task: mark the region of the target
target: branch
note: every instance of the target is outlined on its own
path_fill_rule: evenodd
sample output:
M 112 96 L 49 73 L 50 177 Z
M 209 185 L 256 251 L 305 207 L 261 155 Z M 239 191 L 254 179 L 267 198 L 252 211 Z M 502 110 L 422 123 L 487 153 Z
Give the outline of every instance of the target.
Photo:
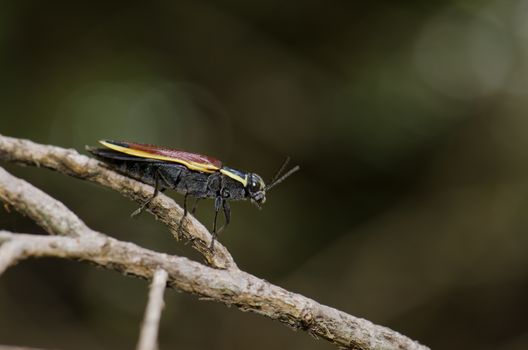
M 18 242 L 24 252 L 23 258 L 34 257 L 60 257 L 90 261 L 101 266 L 148 279 L 152 279 L 156 270 L 163 269 L 168 272 L 168 286 L 228 305 L 234 305 L 244 311 L 252 311 L 282 322 L 295 329 L 303 329 L 316 336 L 324 338 L 342 347 L 353 349 L 428 349 L 423 346 L 398 333 L 387 328 L 375 325 L 366 320 L 354 317 L 343 312 L 320 304 L 299 294 L 293 293 L 239 270 L 218 270 L 181 257 L 177 257 L 151 251 L 129 243 L 102 236 L 95 240 L 53 236 L 41 236 L 0 231 L 0 242 Z
M 16 178 L 0 168 L 0 197 L 23 214 L 30 216 L 51 233 L 58 233 L 62 236 L 38 236 L 0 231 L 0 259 L 6 252 L 15 251 L 6 261 L 11 264 L 29 257 L 51 256 L 90 261 L 104 267 L 151 280 L 158 269 L 167 271 L 167 286 L 229 305 L 233 305 L 244 311 L 252 311 L 284 323 L 295 329 L 302 329 L 317 337 L 324 338 L 341 347 L 356 349 L 426 349 L 428 348 L 394 331 L 319 303 L 303 296 L 286 290 L 238 269 L 234 263 L 227 269 L 212 268 L 185 258 L 152 251 L 127 242 L 122 242 L 90 229 L 66 207 L 24 181 Z M 151 188 L 102 168 L 94 161 L 74 152 L 55 147 L 38 145 L 30 142 L 0 136 L 0 158 L 9 159 L 28 164 L 36 164 L 35 159 L 45 159 L 47 167 L 61 169 L 68 174 L 98 182 L 117 189 L 129 197 L 145 199 L 151 194 Z M 158 215 L 181 211 L 171 200 L 163 197 L 153 202 L 150 210 Z M 223 246 L 225 253 L 210 256 L 213 262 L 229 262 L 231 257 Z M 114 178 L 110 180 L 94 180 L 105 176 Z M 26 202 L 33 198 L 40 195 L 39 201 Z M 194 221 L 190 221 L 188 229 L 193 230 Z M 204 237 L 211 237 L 208 233 L 202 233 Z
M 157 350 L 157 339 L 161 313 L 164 306 L 163 295 L 165 289 L 168 276 L 167 272 L 162 269 L 158 269 L 154 274 L 149 295 L 149 299 L 146 310 L 140 335 L 140 338 L 136 350 Z
M 145 202 L 152 196 L 153 188 L 140 182 L 112 171 L 96 160 L 80 154 L 75 150 L 39 144 L 26 140 L 0 135 L 0 159 L 23 164 L 44 167 L 72 176 L 90 181 L 115 190 L 128 198 L 132 199 L 141 204 Z M 182 225 L 184 236 L 191 242 L 192 246 L 202 254 L 209 265 L 219 268 L 236 268 L 236 264 L 227 249 L 217 241 L 213 252 L 209 249 L 212 236 L 204 226 L 192 216 L 188 214 Z M 168 227 L 175 237 L 179 237 L 178 227 L 184 210 L 170 198 L 160 193 L 146 208 Z M 25 202 L 28 198 L 18 200 L 18 194 L 11 198 L 4 198 L 4 202 L 18 201 L 19 205 Z M 44 199 L 40 196 L 33 201 L 27 201 L 30 208 L 37 203 L 47 203 L 40 200 Z M 44 217 L 60 208 L 44 208 L 45 212 Z M 44 227 L 50 234 L 65 234 L 64 230 L 51 231 Z M 30 210 L 26 215 L 35 220 L 37 219 Z M 0 186 L 0 198 L 2 198 L 2 186 Z M 23 188 L 18 192 L 24 194 Z M 44 220 L 40 226 L 46 225 Z

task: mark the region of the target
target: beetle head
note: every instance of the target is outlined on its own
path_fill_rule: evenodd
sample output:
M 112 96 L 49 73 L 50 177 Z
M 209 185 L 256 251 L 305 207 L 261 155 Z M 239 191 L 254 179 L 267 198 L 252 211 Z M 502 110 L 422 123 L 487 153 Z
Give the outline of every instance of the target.
M 258 175 L 254 173 L 249 173 L 248 178 L 247 187 L 251 201 L 257 205 L 258 207 L 266 201 L 265 192 L 266 194 L 266 186 L 262 178 Z
M 283 164 L 279 170 L 271 181 L 269 185 L 266 185 L 263 180 L 260 176 L 254 173 L 249 173 L 247 179 L 248 179 L 247 186 L 249 194 L 251 201 L 259 207 L 259 209 L 266 199 L 265 195 L 267 191 L 283 181 L 288 177 L 299 170 L 299 166 L 294 167 L 282 175 L 281 175 L 288 164 L 289 160 L 289 156 Z

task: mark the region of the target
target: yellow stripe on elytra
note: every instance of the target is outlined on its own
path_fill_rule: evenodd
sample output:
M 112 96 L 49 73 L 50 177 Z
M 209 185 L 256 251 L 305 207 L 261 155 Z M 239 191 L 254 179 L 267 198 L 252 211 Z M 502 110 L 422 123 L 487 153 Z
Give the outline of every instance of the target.
M 243 177 L 239 176 L 225 169 L 220 169 L 219 171 L 223 174 L 243 184 L 244 187 L 248 186 L 247 185 L 247 173 L 245 177 Z
M 212 173 L 220 169 L 213 165 L 203 164 L 195 162 L 182 160 L 181 159 L 155 154 L 145 151 L 133 149 L 113 144 L 103 140 L 98 141 L 106 147 L 119 152 L 130 155 L 144 158 L 160 160 L 171 162 L 179 163 L 184 165 L 191 170 Z

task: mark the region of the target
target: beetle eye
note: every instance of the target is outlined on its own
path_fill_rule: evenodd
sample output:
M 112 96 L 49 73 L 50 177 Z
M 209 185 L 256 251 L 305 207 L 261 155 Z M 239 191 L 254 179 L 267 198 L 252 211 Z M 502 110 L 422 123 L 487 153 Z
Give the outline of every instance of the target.
M 249 179 L 249 182 L 248 187 L 250 192 L 254 193 L 260 191 L 260 184 L 257 180 L 252 174 Z
M 258 185 L 257 183 L 253 181 L 252 183 L 251 181 L 249 188 L 251 192 L 257 192 L 258 190 Z

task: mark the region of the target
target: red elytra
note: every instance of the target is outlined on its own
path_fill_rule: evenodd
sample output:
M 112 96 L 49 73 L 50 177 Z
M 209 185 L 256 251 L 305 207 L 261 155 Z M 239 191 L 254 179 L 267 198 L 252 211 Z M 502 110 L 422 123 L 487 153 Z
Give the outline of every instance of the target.
M 219 169 L 222 168 L 222 162 L 219 160 L 209 156 L 168 148 L 163 147 L 154 145 L 119 141 L 120 142 L 112 141 L 106 141 L 116 145 L 124 147 L 166 157 L 183 160 L 184 161 L 197 163 L 206 166 L 208 165 L 213 166 Z

